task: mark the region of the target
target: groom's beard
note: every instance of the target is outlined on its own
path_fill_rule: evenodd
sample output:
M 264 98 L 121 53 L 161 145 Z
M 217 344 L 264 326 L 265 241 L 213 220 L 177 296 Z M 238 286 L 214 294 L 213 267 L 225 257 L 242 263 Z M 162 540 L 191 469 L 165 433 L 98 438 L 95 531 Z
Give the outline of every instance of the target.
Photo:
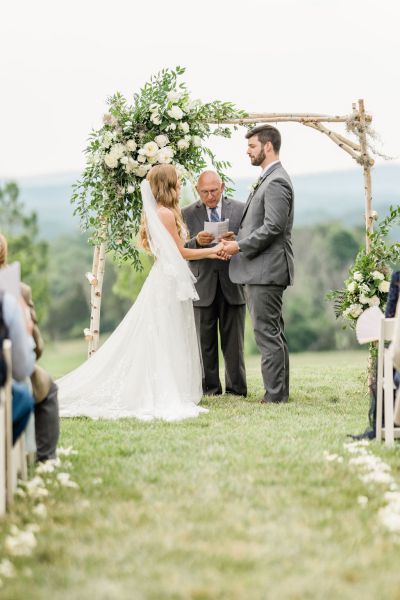
M 264 150 L 261 150 L 259 154 L 255 157 L 250 159 L 253 166 L 260 166 L 264 161 L 266 157 Z

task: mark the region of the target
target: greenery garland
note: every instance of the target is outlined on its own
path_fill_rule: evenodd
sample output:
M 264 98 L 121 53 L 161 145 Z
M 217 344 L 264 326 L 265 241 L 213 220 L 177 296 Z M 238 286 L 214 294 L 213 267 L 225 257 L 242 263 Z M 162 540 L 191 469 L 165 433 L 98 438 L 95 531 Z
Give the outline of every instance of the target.
M 140 183 L 154 164 L 176 164 L 183 180 L 193 180 L 194 176 L 206 168 L 208 158 L 225 183 L 229 181 L 223 170 L 231 165 L 224 161 L 218 161 L 212 152 L 204 143 L 211 135 L 230 137 L 232 130 L 227 127 L 211 127 L 210 122 L 218 123 L 228 119 L 245 117 L 246 113 L 236 108 L 232 103 L 217 101 L 203 104 L 200 100 L 192 100 L 184 83 L 178 83 L 178 79 L 186 70 L 179 66 L 174 70 L 165 69 L 150 79 L 133 99 L 131 106 L 119 92 L 107 100 L 109 111 L 104 115 L 102 128 L 91 132 L 86 150 L 86 166 L 80 179 L 74 186 L 72 201 L 75 205 L 75 214 L 79 215 L 83 229 L 91 231 L 90 242 L 94 244 L 105 242 L 108 250 L 112 250 L 120 260 L 131 260 L 136 269 L 142 268 L 135 240 L 140 222 L 141 206 Z

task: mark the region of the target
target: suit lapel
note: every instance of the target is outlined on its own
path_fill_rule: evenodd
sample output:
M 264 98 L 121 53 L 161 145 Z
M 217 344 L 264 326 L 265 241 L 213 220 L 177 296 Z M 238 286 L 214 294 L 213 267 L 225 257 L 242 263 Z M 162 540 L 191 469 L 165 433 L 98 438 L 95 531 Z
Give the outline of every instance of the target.
M 201 227 L 200 231 L 204 230 L 204 222 L 209 220 L 208 218 L 208 214 L 205 206 L 202 201 L 198 201 L 197 204 L 196 217 Z
M 221 221 L 225 220 L 226 219 L 230 219 L 232 208 L 232 204 L 230 200 L 228 198 L 222 197 L 221 212 Z
M 252 199 L 253 198 L 255 194 L 264 182 L 277 168 L 281 167 L 281 162 L 279 161 L 271 167 L 271 169 L 266 172 L 261 179 L 258 184 L 255 190 L 252 191 L 249 196 L 246 202 L 246 203 L 240 223 L 242 223 L 243 220 L 246 214 Z

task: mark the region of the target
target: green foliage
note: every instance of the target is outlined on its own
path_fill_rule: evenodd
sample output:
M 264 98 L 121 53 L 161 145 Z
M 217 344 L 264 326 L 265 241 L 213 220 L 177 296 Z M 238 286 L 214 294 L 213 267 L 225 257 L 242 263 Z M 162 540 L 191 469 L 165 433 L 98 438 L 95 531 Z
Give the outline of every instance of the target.
M 48 256 L 48 244 L 40 240 L 36 213 L 26 213 L 24 205 L 19 199 L 19 189 L 16 183 L 10 182 L 0 186 L 0 229 L 7 239 L 8 243 L 8 263 L 18 261 L 21 265 L 21 279 L 32 287 L 32 292 L 38 316 L 40 322 L 46 317 L 48 298 L 48 282 L 47 278 Z
M 391 206 L 388 216 L 378 223 L 374 231 L 368 233 L 370 245 L 369 253 L 364 247 L 360 248 L 353 265 L 349 269 L 347 278 L 345 282 L 345 288 L 335 290 L 330 292 L 326 297 L 334 301 L 334 310 L 337 318 L 342 317 L 354 328 L 358 318 L 367 307 L 374 306 L 385 307 L 390 284 L 391 265 L 398 263 L 400 259 L 400 243 L 392 241 L 388 237 L 391 228 L 396 225 L 400 225 L 400 206 L 395 207 Z
M 186 72 L 181 66 L 173 70 L 165 69 L 151 78 L 133 98 L 131 106 L 119 92 L 108 99 L 109 111 L 104 117 L 104 126 L 90 134 L 89 143 L 86 149 L 87 163 L 81 179 L 75 184 L 72 201 L 75 205 L 75 213 L 80 216 L 83 228 L 91 232 L 90 241 L 95 244 L 105 241 L 108 250 L 112 250 L 120 261 L 129 260 L 137 270 L 142 268 L 135 238 L 139 228 L 141 213 L 141 201 L 140 184 L 153 164 L 175 164 L 183 180 L 189 180 L 207 166 L 207 156 L 224 181 L 229 181 L 223 170 L 230 166 L 228 162 L 218 161 L 211 151 L 202 144 L 212 135 L 230 137 L 231 129 L 224 127 L 211 127 L 210 121 L 216 122 L 231 118 L 239 118 L 246 115 L 231 103 L 218 101 L 204 104 L 198 100 L 192 101 L 184 83 L 178 83 L 178 78 Z

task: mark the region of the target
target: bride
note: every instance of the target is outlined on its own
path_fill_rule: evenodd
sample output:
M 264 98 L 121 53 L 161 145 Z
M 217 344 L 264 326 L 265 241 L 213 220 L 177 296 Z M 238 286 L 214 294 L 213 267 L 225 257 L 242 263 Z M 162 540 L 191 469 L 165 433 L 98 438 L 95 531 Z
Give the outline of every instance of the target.
M 141 186 L 143 207 L 140 235 L 144 248 L 150 250 L 156 259 L 135 303 L 114 332 L 93 356 L 75 370 L 58 381 L 61 416 L 87 416 L 93 418 L 109 418 L 134 417 L 144 420 L 158 418 L 170 421 L 194 417 L 207 410 L 198 406 L 202 396 L 202 367 L 194 320 L 192 301 L 198 298 L 194 285 L 195 279 L 185 261 L 207 258 L 221 258 L 217 255 L 222 245 L 200 249 L 187 249 L 184 245 L 187 234 L 179 206 L 180 181 L 174 166 L 166 164 L 152 167 Z

